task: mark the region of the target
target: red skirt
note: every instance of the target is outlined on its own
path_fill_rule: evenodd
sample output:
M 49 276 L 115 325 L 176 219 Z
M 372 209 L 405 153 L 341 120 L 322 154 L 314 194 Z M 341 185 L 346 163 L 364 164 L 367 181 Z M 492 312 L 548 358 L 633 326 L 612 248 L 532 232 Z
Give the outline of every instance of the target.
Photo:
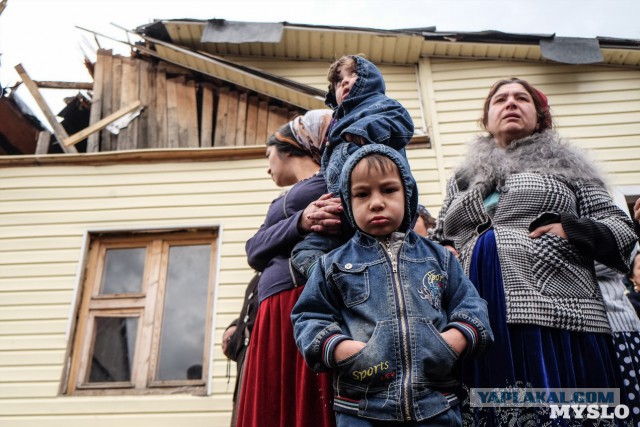
M 299 287 L 270 296 L 260 304 L 249 346 L 239 401 L 237 427 L 331 427 L 336 425 L 333 410 L 333 395 L 331 375 L 327 373 L 316 374 L 307 366 L 294 341 L 290 313 L 304 287 Z

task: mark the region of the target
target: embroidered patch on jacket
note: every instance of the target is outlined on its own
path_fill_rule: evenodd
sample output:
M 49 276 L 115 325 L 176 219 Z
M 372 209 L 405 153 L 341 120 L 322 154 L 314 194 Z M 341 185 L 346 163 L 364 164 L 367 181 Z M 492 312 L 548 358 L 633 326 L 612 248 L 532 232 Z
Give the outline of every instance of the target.
M 421 287 L 418 291 L 420 297 L 428 301 L 435 309 L 439 310 L 441 305 L 442 294 L 444 286 L 444 275 L 433 270 L 427 272 L 423 278 Z

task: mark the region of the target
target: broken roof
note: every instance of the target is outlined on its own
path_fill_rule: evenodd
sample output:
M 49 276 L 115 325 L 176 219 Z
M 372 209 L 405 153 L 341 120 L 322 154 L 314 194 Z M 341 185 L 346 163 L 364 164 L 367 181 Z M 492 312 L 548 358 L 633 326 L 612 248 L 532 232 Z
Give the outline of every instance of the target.
M 553 34 L 518 34 L 495 31 L 469 32 L 437 32 L 434 27 L 387 30 L 357 27 L 325 26 L 288 23 L 262 23 L 227 21 L 221 19 L 201 20 L 175 19 L 158 21 L 136 28 L 135 33 L 198 51 L 203 51 L 215 55 L 231 55 L 309 60 L 332 60 L 342 55 L 361 51 L 375 63 L 394 64 L 415 64 L 421 57 L 436 56 L 534 60 L 541 61 L 550 60 L 563 63 L 584 63 L 640 67 L 640 40 L 604 37 L 588 38 L 572 38 L 560 37 Z M 602 52 L 602 60 L 593 56 L 593 48 L 596 44 Z M 543 46 L 554 46 L 554 54 L 549 56 Z M 561 48 L 567 44 L 567 39 L 571 40 L 571 50 Z M 252 28 L 248 39 L 247 28 Z M 505 45 L 513 46 L 505 50 Z M 581 59 L 583 49 L 585 53 Z

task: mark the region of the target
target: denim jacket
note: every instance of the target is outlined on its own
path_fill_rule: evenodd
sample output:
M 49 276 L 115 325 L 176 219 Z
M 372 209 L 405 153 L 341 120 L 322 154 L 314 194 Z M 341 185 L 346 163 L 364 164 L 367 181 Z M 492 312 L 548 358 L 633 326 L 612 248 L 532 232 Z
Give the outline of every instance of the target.
M 340 191 L 339 178 L 346 160 L 350 155 L 361 147 L 355 143 L 348 143 L 342 139 L 346 133 L 360 136 L 365 139 L 367 144 L 382 144 L 397 150 L 405 156 L 405 147 L 410 141 L 414 131 L 414 124 L 408 111 L 397 101 L 386 96 L 384 79 L 378 68 L 371 62 L 361 57 L 352 56 L 356 63 L 356 71 L 358 78 L 344 102 L 338 107 L 333 91 L 327 93 L 325 103 L 334 110 L 333 122 L 329 130 L 329 141 L 322 155 L 322 169 L 328 191 L 338 196 Z M 343 228 L 340 236 L 328 236 L 315 233 L 311 233 L 293 249 L 290 260 L 292 279 L 296 284 L 303 284 L 309 276 L 319 257 L 346 242 L 354 234 L 354 229 L 343 221 Z
M 468 344 L 463 356 L 478 354 L 494 339 L 489 326 L 486 302 L 480 297 L 458 262 L 449 251 L 411 231 L 417 205 L 417 189 L 405 161 L 397 151 L 376 144 L 362 148 L 348 160 L 342 177 L 349 176 L 356 162 L 369 152 L 380 152 L 393 159 L 400 169 L 405 189 L 405 216 L 401 229 L 382 240 L 358 230 L 349 242 L 320 259 L 292 312 L 295 340 L 308 365 L 315 371 L 334 370 L 335 410 L 373 419 L 403 421 L 428 419 L 448 409 L 458 403 L 451 391 L 458 383 L 458 361 L 460 357 L 443 339 L 440 333 L 454 327 L 464 334 Z M 348 339 L 366 342 L 365 348 L 337 364 L 333 358 L 337 343 Z M 345 213 L 353 222 L 353 215 L 348 201 L 350 183 L 348 178 L 343 186 Z

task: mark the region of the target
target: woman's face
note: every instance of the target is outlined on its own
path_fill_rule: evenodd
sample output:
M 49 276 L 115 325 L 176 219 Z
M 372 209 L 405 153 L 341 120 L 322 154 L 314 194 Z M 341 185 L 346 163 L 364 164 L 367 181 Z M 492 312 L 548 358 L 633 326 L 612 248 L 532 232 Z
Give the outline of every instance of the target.
M 499 88 L 490 100 L 489 105 L 486 128 L 496 140 L 499 146 L 506 147 L 514 140 L 525 137 L 532 134 L 538 128 L 537 119 L 537 115 L 534 102 L 531 96 L 521 84 L 517 83 L 511 83 L 503 85 Z
M 269 165 L 268 174 L 270 175 L 277 186 L 283 187 L 295 184 L 297 181 L 290 168 L 287 167 L 287 159 L 290 158 L 287 154 L 281 153 L 273 146 L 267 146 L 266 155 Z

